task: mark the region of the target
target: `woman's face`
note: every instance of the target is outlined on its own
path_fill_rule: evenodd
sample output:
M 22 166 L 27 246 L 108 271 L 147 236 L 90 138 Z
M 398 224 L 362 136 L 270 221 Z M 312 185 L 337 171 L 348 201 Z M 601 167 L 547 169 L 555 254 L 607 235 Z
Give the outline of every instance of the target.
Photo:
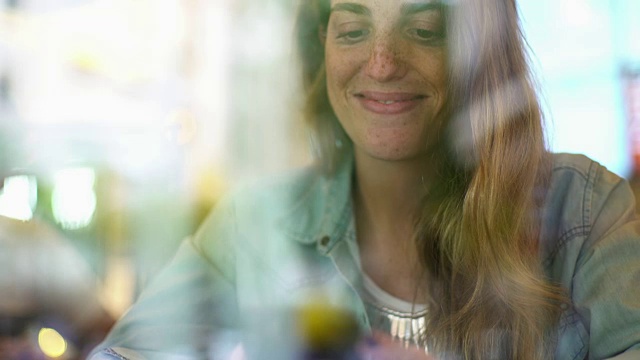
M 423 155 L 439 131 L 445 99 L 447 55 L 444 18 L 439 4 L 431 0 L 331 0 L 331 14 L 326 32 L 325 49 L 328 95 L 332 106 L 340 122 L 354 144 L 356 152 L 379 159 L 392 161 L 410 159 Z

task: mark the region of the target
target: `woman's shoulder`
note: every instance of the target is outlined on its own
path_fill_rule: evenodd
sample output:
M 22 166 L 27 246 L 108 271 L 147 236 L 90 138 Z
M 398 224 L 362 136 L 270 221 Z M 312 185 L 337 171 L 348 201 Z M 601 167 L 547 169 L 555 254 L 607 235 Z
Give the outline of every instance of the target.
M 314 165 L 295 169 L 275 175 L 265 176 L 242 182 L 236 185 L 223 195 L 215 207 L 213 213 L 231 211 L 238 220 L 248 220 L 252 221 L 263 218 L 267 214 L 273 217 L 282 216 L 284 212 L 290 212 L 292 208 L 304 204 L 310 207 L 322 197 L 317 196 L 327 187 L 328 180 Z
M 214 212 L 225 212 L 247 228 L 271 228 L 272 224 L 296 233 L 300 236 L 318 231 L 321 224 L 333 224 L 338 222 L 349 202 L 352 170 L 352 164 L 346 161 L 332 173 L 327 173 L 318 165 L 312 165 L 292 170 L 275 175 L 252 180 L 236 187 L 222 199 Z
M 547 212 L 571 214 L 574 220 L 570 225 L 587 227 L 591 226 L 602 210 L 622 206 L 626 208 L 631 205 L 635 206 L 635 199 L 629 184 L 626 180 L 587 156 L 578 154 L 559 153 L 553 155 L 553 170 L 546 197 L 545 206 Z
M 607 169 L 607 168 L 596 161 L 582 154 L 557 153 L 552 154 L 553 168 L 550 186 L 550 191 L 551 195 L 560 196 L 567 196 L 573 201 L 579 201 L 572 196 L 588 192 L 597 191 L 599 195 L 605 195 L 617 187 L 626 185 L 628 183 L 623 178 Z
M 327 203 L 332 194 L 336 183 L 334 176 L 327 176 L 315 166 L 308 166 L 272 176 L 258 178 L 239 184 L 222 196 L 200 228 L 195 238 L 198 243 L 219 243 L 225 239 L 236 244 L 242 239 L 249 242 L 260 242 L 262 247 L 267 242 L 263 239 L 275 234 L 285 238 L 307 238 L 309 234 L 315 233 L 324 220 L 328 207 Z
M 553 155 L 553 171 L 545 200 L 543 214 L 543 247 L 547 254 L 547 263 L 559 259 L 558 255 L 567 252 L 577 257 L 581 249 L 592 246 L 618 226 L 634 219 L 635 213 L 635 198 L 630 186 L 626 180 L 610 171 L 604 166 L 584 155 L 562 153 Z
M 605 167 L 594 160 L 582 154 L 568 153 L 552 153 L 553 164 L 553 173 L 564 172 L 574 173 L 585 178 L 589 177 L 589 172 L 603 170 L 609 172 Z
M 574 245 L 579 248 L 588 237 L 596 232 L 607 231 L 600 228 L 602 223 L 613 214 L 622 214 L 633 213 L 635 208 L 635 198 L 627 181 L 610 171 L 604 166 L 584 155 L 561 153 L 552 155 L 553 165 L 553 170 L 550 183 L 546 192 L 543 213 L 543 248 L 547 248 L 550 257 L 549 262 L 561 249 Z
M 608 358 L 627 349 L 638 348 L 638 326 L 640 319 L 637 288 L 637 281 L 640 270 L 637 255 L 640 251 L 640 225 L 636 212 L 635 196 L 628 182 L 595 161 L 581 155 L 555 154 L 552 179 L 546 200 L 541 238 L 544 268 L 551 280 L 562 285 L 566 289 L 573 303 L 572 307 L 564 313 L 561 320 L 558 356 L 588 353 L 595 358 Z M 630 358 L 639 355 L 628 352 Z

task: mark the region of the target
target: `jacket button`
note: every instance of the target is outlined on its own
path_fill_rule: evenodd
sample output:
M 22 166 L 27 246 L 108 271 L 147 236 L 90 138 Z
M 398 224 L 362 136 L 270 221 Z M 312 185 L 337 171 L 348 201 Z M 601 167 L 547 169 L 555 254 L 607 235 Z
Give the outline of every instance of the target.
M 325 236 L 321 238 L 320 243 L 323 246 L 327 246 L 329 244 L 330 240 L 329 236 Z

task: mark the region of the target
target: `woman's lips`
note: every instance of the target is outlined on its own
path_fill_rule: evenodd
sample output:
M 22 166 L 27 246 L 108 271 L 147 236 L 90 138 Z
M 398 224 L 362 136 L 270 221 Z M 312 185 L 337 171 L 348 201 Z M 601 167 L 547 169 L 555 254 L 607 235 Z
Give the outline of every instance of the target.
M 364 92 L 356 93 L 354 96 L 361 104 L 367 110 L 377 114 L 393 115 L 400 114 L 411 111 L 421 103 L 426 97 L 422 95 L 413 93 L 395 93 L 373 92 L 366 91 Z

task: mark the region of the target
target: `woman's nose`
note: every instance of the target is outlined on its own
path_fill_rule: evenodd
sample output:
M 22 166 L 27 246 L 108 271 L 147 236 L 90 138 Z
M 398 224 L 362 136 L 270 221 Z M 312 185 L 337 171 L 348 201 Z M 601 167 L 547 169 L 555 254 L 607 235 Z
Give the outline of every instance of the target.
M 400 54 L 399 44 L 392 38 L 386 38 L 382 39 L 377 39 L 372 46 L 368 61 L 366 65 L 365 74 L 375 80 L 381 82 L 385 82 L 395 80 L 403 77 L 406 73 L 407 67 Z

